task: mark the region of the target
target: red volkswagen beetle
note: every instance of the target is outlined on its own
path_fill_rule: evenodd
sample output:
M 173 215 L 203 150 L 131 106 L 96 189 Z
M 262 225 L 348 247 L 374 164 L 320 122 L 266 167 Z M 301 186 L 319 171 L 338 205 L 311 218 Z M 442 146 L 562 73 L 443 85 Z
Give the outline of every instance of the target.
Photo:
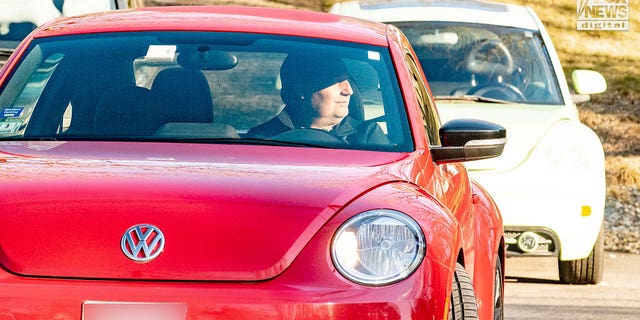
M 321 13 L 263 8 L 217 7 L 165 7 L 101 13 L 63 19 L 41 26 L 22 43 L 0 72 L 0 243 L 0 317 L 8 319 L 169 319 L 502 319 L 504 252 L 502 220 L 490 196 L 467 176 L 463 161 L 499 156 L 506 140 L 505 129 L 492 123 L 466 119 L 441 124 L 424 75 L 407 40 L 396 27 Z

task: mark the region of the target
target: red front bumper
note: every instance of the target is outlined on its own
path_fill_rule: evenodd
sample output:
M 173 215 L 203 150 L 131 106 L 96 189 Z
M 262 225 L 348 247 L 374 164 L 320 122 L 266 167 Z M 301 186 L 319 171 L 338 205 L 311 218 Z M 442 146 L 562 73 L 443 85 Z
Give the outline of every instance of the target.
M 269 281 L 253 283 L 179 282 L 142 282 L 23 278 L 0 270 L 0 320 L 80 320 L 102 320 L 110 318 L 106 313 L 130 310 L 137 320 L 152 319 L 156 320 L 235 319 L 444 319 L 449 286 L 442 285 L 449 282 L 449 270 L 437 263 L 430 263 L 428 258 L 420 269 L 409 278 L 393 285 L 381 287 L 367 287 L 356 285 L 336 276 L 333 281 L 321 282 L 308 270 L 308 279 L 294 281 L 288 272 L 277 278 Z M 160 319 L 152 316 L 161 310 L 165 316 Z M 128 320 L 120 312 L 116 320 Z

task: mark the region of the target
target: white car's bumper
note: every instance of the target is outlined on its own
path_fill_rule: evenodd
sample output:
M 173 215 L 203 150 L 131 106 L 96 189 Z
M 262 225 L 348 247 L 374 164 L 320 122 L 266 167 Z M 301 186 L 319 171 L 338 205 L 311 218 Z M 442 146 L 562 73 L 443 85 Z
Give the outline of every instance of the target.
M 487 189 L 497 203 L 503 217 L 506 240 L 510 256 L 525 254 L 532 255 L 558 255 L 561 260 L 573 260 L 585 258 L 590 254 L 601 228 L 604 215 L 605 185 L 602 177 L 577 176 L 573 177 L 553 175 L 543 171 L 523 169 L 500 173 L 493 173 L 489 171 L 479 171 L 471 172 L 472 177 Z M 518 236 L 527 231 L 536 232 L 539 237 L 539 246 L 527 254 L 517 246 Z

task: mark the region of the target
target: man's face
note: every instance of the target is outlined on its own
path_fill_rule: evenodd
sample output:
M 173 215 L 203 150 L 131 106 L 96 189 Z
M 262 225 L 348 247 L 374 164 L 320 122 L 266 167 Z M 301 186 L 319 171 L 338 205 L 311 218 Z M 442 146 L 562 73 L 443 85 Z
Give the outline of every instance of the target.
M 311 98 L 311 102 L 316 114 L 316 118 L 312 121 L 312 127 L 324 129 L 329 129 L 340 122 L 343 118 L 347 116 L 349 112 L 348 108 L 351 95 L 353 94 L 353 90 L 348 80 L 344 80 L 313 93 Z

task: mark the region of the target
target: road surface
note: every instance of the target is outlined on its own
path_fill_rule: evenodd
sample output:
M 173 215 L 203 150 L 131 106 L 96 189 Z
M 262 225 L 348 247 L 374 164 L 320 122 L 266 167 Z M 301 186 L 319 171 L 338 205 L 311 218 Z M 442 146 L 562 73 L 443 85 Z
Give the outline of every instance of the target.
M 597 285 L 563 285 L 558 282 L 557 262 L 555 258 L 508 258 L 506 266 L 505 303 L 505 320 L 533 320 L 570 319 L 583 320 L 631 319 L 636 320 L 640 319 L 640 255 L 606 252 L 603 282 Z

